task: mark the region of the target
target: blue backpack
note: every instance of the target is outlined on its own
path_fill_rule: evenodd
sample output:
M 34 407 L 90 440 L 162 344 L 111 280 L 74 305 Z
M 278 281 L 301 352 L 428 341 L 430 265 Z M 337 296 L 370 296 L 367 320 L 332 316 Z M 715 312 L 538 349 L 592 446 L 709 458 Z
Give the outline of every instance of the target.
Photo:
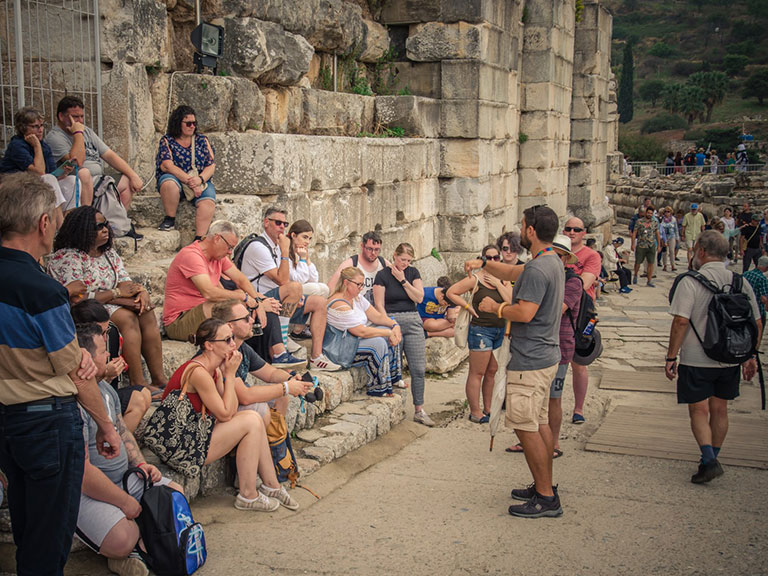
M 127 493 L 127 482 L 130 475 L 135 473 L 140 475 L 144 482 L 144 492 L 140 501 L 142 510 L 136 520 L 146 552 L 139 548 L 138 552 L 149 568 L 159 576 L 172 576 L 191 575 L 205 563 L 207 554 L 203 529 L 201 524 L 194 522 L 188 502 L 182 493 L 167 486 L 155 486 L 142 469 L 133 466 L 123 475 L 123 486 Z

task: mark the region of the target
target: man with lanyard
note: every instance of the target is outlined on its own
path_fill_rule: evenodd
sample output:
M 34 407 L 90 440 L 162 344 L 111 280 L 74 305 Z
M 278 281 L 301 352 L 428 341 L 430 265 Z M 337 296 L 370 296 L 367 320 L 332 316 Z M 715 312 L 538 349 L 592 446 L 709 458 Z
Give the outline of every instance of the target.
M 69 312 L 69 298 L 67 289 L 41 271 L 39 260 L 51 251 L 55 234 L 54 213 L 56 203 L 54 191 L 36 175 L 28 173 L 6 175 L 0 185 L 0 274 L 5 280 L 0 287 L 0 342 L 3 352 L 0 362 L 0 466 L 8 478 L 8 500 L 16 552 L 17 574 L 63 574 L 76 526 L 85 458 L 85 447 L 78 401 L 88 412 L 97 426 L 95 448 L 107 459 L 119 455 L 120 439 L 106 412 L 94 377 L 97 371 L 90 354 L 81 350 L 75 337 L 75 328 Z
M 513 427 L 522 444 L 526 460 L 533 477 L 533 483 L 525 488 L 512 490 L 512 498 L 524 500 L 524 504 L 510 506 L 508 512 L 514 516 L 532 518 L 562 516 L 562 510 L 558 494 L 552 482 L 552 467 L 554 444 L 552 433 L 548 423 L 548 404 L 550 385 L 556 373 L 560 359 L 559 332 L 565 284 L 562 261 L 551 245 L 559 225 L 557 214 L 547 206 L 540 205 L 525 209 L 522 223 L 521 244 L 533 254 L 533 258 L 523 266 L 513 266 L 483 259 L 466 261 L 465 268 L 466 273 L 482 267 L 498 278 L 516 282 L 512 305 L 499 304 L 490 298 L 483 298 L 478 308 L 510 321 L 510 361 L 507 368 L 507 424 Z
M 363 235 L 360 247 L 360 253 L 344 260 L 330 279 L 328 285 L 333 292 L 338 281 L 342 270 L 347 267 L 354 266 L 361 270 L 364 276 L 364 285 L 361 294 L 373 304 L 373 295 L 372 288 L 376 274 L 390 264 L 387 260 L 379 255 L 381 251 L 382 239 L 380 235 L 377 231 L 370 231 Z
M 566 222 L 563 230 L 565 235 L 571 239 L 571 251 L 576 255 L 578 262 L 574 265 L 568 266 L 580 276 L 585 291 L 595 301 L 595 281 L 600 276 L 601 262 L 600 255 L 594 250 L 584 245 L 584 240 L 586 233 L 586 229 L 582 220 L 574 217 Z M 587 395 L 589 375 L 587 367 L 571 362 L 575 403 L 572 418 L 572 424 L 582 424 L 586 421 L 583 412 L 583 406 Z

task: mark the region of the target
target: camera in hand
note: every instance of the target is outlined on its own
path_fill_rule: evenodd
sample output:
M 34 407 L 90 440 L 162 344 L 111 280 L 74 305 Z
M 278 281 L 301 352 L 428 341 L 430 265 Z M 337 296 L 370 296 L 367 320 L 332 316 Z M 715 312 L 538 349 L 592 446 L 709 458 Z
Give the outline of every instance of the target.
M 307 382 L 314 382 L 314 388 L 308 392 L 304 396 L 307 402 L 313 403 L 317 401 L 321 401 L 323 399 L 324 395 L 323 389 L 319 387 L 318 383 L 316 378 L 312 376 L 308 371 L 302 376 L 301 380 Z

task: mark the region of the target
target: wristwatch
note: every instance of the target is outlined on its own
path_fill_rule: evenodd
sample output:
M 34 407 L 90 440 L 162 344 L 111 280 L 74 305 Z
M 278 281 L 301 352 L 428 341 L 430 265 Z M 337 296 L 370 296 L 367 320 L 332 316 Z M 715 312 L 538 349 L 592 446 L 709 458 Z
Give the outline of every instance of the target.
M 401 285 L 405 285 L 406 283 L 406 279 L 404 279 L 400 281 Z

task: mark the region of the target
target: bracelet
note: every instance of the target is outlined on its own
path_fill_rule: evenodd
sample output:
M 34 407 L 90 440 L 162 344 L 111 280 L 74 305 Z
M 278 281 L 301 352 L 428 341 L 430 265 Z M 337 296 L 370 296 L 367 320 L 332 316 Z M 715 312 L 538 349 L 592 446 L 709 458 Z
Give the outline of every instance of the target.
M 665 357 L 665 361 L 668 362 L 675 362 L 677 360 L 677 356 L 673 357 Z
M 76 131 L 72 133 L 73 135 L 73 136 L 77 134 L 81 134 L 84 135 L 84 131 L 80 130 L 81 131 Z
M 502 314 L 503 310 L 508 304 L 509 303 L 503 302 L 499 305 L 499 307 L 497 311 L 497 316 L 498 318 L 502 318 Z
M 137 464 L 137 467 L 141 468 L 142 466 L 146 465 L 146 462 L 141 462 Z
M 291 260 L 287 257 L 282 257 L 281 255 L 281 261 L 283 260 L 287 261 Z
M 302 262 L 307 263 L 307 260 L 305 259 L 301 259 L 298 261 Z
M 290 392 L 289 391 L 289 385 L 287 381 L 285 381 L 284 383 L 283 381 L 284 391 L 284 396 L 288 396 Z
M 243 302 L 246 303 L 247 303 L 249 295 L 246 292 L 245 295 Z
M 118 288 L 112 289 L 113 299 L 119 299 L 121 296 L 120 292 Z
M 465 310 L 469 310 L 470 308 L 470 304 L 466 303 L 465 304 L 463 307 Z
M 88 291 L 87 294 L 87 299 L 91 299 L 95 298 L 95 291 Z
M 402 284 L 400 285 L 405 285 L 407 281 L 408 280 L 404 279 L 400 282 Z

